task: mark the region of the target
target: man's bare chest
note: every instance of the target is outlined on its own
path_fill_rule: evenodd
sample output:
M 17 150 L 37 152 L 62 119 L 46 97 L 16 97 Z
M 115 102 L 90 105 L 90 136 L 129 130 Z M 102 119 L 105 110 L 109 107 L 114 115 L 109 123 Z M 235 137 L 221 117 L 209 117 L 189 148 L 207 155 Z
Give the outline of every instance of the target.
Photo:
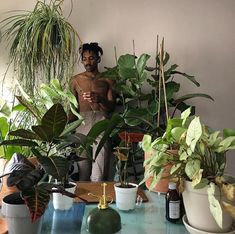
M 80 87 L 82 88 L 83 92 L 87 92 L 92 91 L 99 92 L 104 93 L 102 92 L 107 92 L 108 88 L 109 87 L 107 82 L 104 80 L 83 80 L 82 82 L 82 79 L 79 83 Z

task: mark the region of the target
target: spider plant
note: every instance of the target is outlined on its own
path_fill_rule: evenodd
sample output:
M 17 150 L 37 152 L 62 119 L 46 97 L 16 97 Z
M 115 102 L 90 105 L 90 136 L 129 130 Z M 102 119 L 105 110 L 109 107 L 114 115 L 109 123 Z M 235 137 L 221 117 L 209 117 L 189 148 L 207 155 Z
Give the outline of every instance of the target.
M 76 46 L 81 39 L 73 27 L 63 16 L 61 6 L 64 1 L 62 0 L 52 0 L 47 4 L 45 0 L 43 1 L 38 1 L 32 11 L 14 11 L 10 13 L 16 13 L 1 21 L 3 32 L 2 36 L 9 42 L 10 50 L 9 56 L 10 60 L 9 66 L 13 65 L 14 70 L 17 72 L 18 78 L 23 87 L 27 92 L 34 93 L 35 88 L 42 82 L 47 83 L 53 78 L 59 79 L 64 86 L 70 78 L 72 74 L 77 55 L 77 51 Z M 6 72 L 7 75 L 8 68 Z

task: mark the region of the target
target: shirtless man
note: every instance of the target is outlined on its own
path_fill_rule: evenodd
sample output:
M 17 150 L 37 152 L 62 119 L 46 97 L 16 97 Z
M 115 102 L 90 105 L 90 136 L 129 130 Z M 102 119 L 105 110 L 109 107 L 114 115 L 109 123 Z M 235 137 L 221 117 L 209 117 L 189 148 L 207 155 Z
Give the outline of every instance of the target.
M 114 110 L 115 103 L 112 88 L 112 81 L 108 79 L 102 77 L 98 70 L 98 64 L 101 60 L 100 56 L 103 54 L 103 50 L 98 46 L 98 43 L 87 43 L 82 45 L 80 52 L 81 53 L 82 63 L 84 66 L 86 71 L 75 76 L 71 81 L 71 89 L 77 99 L 79 103 L 80 113 L 85 119 L 85 124 L 77 128 L 76 132 L 82 133 L 86 135 L 94 124 L 99 121 L 108 117 L 108 114 Z M 79 181 L 102 181 L 107 180 L 109 168 L 109 162 L 110 152 L 109 145 L 105 143 L 105 145 L 93 163 L 89 158 L 78 162 L 79 172 Z M 94 155 L 98 144 L 93 144 L 93 154 Z M 81 156 L 87 158 L 86 154 Z

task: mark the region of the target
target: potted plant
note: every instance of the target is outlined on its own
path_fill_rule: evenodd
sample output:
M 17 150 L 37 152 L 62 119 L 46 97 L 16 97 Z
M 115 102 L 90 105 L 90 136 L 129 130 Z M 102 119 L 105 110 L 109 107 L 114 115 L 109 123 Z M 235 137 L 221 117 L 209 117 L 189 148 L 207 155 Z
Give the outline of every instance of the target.
M 43 214 L 49 202 L 51 193 L 61 193 L 67 195 L 74 196 L 70 193 L 64 190 L 64 185 L 68 182 L 66 180 L 69 168 L 69 162 L 65 156 L 60 154 L 61 150 L 73 143 L 67 136 L 70 137 L 71 133 L 82 121 L 79 120 L 67 126 L 67 116 L 61 104 L 54 104 L 43 116 L 39 125 L 32 125 L 32 131 L 25 129 L 18 129 L 9 133 L 9 134 L 19 138 L 17 139 L 7 140 L 3 141 L 0 145 L 18 145 L 31 147 L 32 153 L 37 157 L 38 165 L 36 166 L 29 162 L 23 155 L 19 154 L 12 158 L 8 165 L 6 173 L 10 176 L 7 178 L 8 186 L 16 186 L 21 191 L 17 196 L 19 201 L 19 195 L 23 200 L 29 209 L 32 222 L 37 221 Z M 45 174 L 52 176 L 55 179 L 64 183 L 60 184 L 44 182 L 40 182 Z M 6 202 L 9 198 L 5 197 L 3 203 L 6 207 Z M 4 208 L 3 211 L 7 211 L 9 210 Z M 27 216 L 24 212 L 22 216 Z M 9 202 L 13 202 L 11 198 Z M 27 223 L 31 223 L 28 219 Z M 14 197 L 17 195 L 11 195 Z
M 11 103 L 0 97 L 0 142 L 5 140 L 14 139 L 15 137 L 9 135 L 9 131 L 15 130 L 21 126 L 23 127 L 24 126 L 28 124 L 27 119 L 25 122 L 25 116 L 23 112 L 23 108 L 24 109 L 21 105 L 17 105 L 15 99 L 14 99 L 12 103 Z M 30 151 L 27 147 L 23 147 L 14 145 L 3 145 L 1 146 L 0 147 L 0 174 L 1 176 L 4 172 L 5 167 L 7 163 L 11 158 L 14 153 L 22 153 L 29 158 L 33 163 L 34 159 Z M 17 191 L 17 187 L 8 187 L 6 182 L 7 178 L 8 177 L 4 177 L 3 179 L 2 177 L 2 183 L 0 195 L 0 203 L 2 202 L 2 198 L 6 195 L 15 191 Z
M 77 45 L 82 42 L 77 32 L 62 14 L 62 8 L 63 0 L 53 0 L 48 3 L 39 0 L 32 11 L 20 11 L 1 21 L 2 29 L 2 36 L 8 41 L 10 41 L 10 64 L 12 64 L 20 82 L 25 90 L 31 94 L 34 94 L 35 90 L 40 84 L 42 82 L 49 83 L 52 77 L 60 80 L 63 86 L 67 84 L 72 75 L 74 65 L 77 58 Z
M 192 98 L 201 97 L 213 100 L 212 96 L 202 93 L 192 93 L 181 96 L 176 95 L 180 88 L 180 82 L 175 81 L 175 77 L 178 77 L 190 82 L 197 86 L 201 86 L 194 77 L 178 70 L 178 64 L 170 64 L 170 55 L 164 49 L 164 41 L 163 39 L 159 50 L 159 44 L 157 41 L 157 49 L 155 57 L 155 67 L 148 67 L 147 64 L 150 56 L 146 54 L 141 54 L 140 57 L 136 57 L 135 53 L 122 55 L 117 60 L 117 65 L 112 68 L 107 68 L 107 71 L 103 73 L 104 76 L 115 80 L 115 84 L 114 88 L 119 95 L 118 101 L 122 104 L 122 110 L 120 123 L 115 125 L 112 134 L 118 133 L 123 135 L 129 135 L 136 132 L 144 134 L 146 133 L 152 135 L 153 137 L 160 136 L 163 134 L 166 128 L 166 123 L 169 116 L 169 111 L 172 110 L 172 118 L 178 109 L 181 113 L 190 106 L 185 102 Z M 166 192 L 168 189 L 168 180 L 164 179 L 156 187 L 153 191 L 160 192 Z M 151 183 L 151 177 L 146 182 L 146 186 L 149 187 Z M 143 86 L 147 86 L 150 91 L 146 92 Z M 192 112 L 195 112 L 195 107 L 192 107 Z M 169 166 L 165 171 L 165 172 L 169 171 Z M 147 158 L 148 154 L 145 154 L 145 158 Z M 142 162 L 144 160 L 142 155 Z M 135 157 L 136 153 L 132 156 Z
M 114 185 L 116 201 L 116 205 L 118 209 L 127 211 L 129 210 L 133 210 L 135 207 L 136 199 L 137 195 L 138 185 L 134 183 L 130 183 L 128 177 L 128 163 L 130 150 L 131 146 L 131 142 L 126 141 L 124 146 L 121 145 L 116 147 L 115 148 L 116 151 L 114 153 L 117 159 L 117 164 L 116 164 L 118 180 L 119 182 L 115 183 Z
M 169 115 L 169 109 L 172 109 L 172 116 L 173 118 L 177 108 L 181 113 L 188 108 L 190 105 L 184 102 L 192 98 L 201 97 L 213 100 L 212 96 L 202 93 L 192 93 L 181 96 L 175 96 L 180 89 L 180 83 L 174 80 L 177 77 L 186 80 L 199 87 L 200 85 L 195 77 L 179 71 L 177 64 L 170 64 L 170 55 L 164 49 L 164 38 L 161 44 L 161 48 L 156 50 L 155 61 L 155 67 L 150 67 L 146 65 L 151 56 L 145 53 L 144 53 L 137 57 L 134 50 L 133 54 L 125 54 L 116 59 L 116 66 L 111 68 L 105 68 L 108 70 L 102 73 L 103 76 L 114 80 L 114 89 L 117 94 L 117 103 L 121 105 L 121 115 L 124 121 L 116 127 L 122 130 L 126 128 L 128 132 L 149 133 L 155 136 L 159 136 L 164 133 L 166 122 Z M 195 111 L 195 107 L 193 107 L 192 112 Z M 159 46 L 157 42 L 157 49 Z M 149 90 L 147 92 L 145 87 Z M 149 72 L 155 72 L 152 74 Z
M 224 130 L 224 135 L 222 136 L 221 132 L 212 130 L 201 122 L 199 117 L 190 118 L 191 109 L 189 108 L 181 114 L 181 118 L 173 118 L 168 120 L 166 131 L 163 136 L 157 138 L 152 141 L 151 135 L 145 135 L 142 144 L 144 151 L 149 151 L 154 150 L 155 153 L 145 160 L 145 164 L 147 168 L 145 173 L 145 177 L 142 183 L 151 175 L 153 178 L 151 188 L 161 179 L 165 165 L 171 165 L 169 179 L 177 179 L 181 181 L 180 188 L 182 185 L 184 181 L 184 188 L 183 197 L 187 219 L 190 225 L 202 231 L 215 232 L 228 231 L 231 227 L 232 219 L 223 212 L 222 203 L 223 198 L 220 193 L 215 193 L 218 188 L 218 178 L 224 176 L 224 170 L 226 166 L 226 152 L 231 149 L 235 149 L 235 132 L 230 130 Z M 197 196 L 188 201 L 188 197 L 195 192 Z M 173 147 L 179 150 L 174 153 L 167 151 Z M 196 198 L 201 192 L 203 200 L 196 200 Z M 204 199 L 209 203 L 205 206 Z M 191 217 L 192 213 L 198 216 Z M 198 210 L 200 214 L 196 213 Z

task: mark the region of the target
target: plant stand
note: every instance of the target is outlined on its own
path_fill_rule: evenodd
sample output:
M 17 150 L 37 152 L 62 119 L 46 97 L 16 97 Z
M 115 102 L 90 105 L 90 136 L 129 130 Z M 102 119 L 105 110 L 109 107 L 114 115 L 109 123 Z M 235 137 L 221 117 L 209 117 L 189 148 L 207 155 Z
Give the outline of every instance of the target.
M 3 216 L 5 216 L 7 223 L 8 229 L 8 233 L 11 234 L 41 234 L 42 219 L 40 218 L 35 222 L 32 223 L 29 211 L 27 207 L 24 203 L 24 201 L 20 198 L 20 194 L 18 193 L 14 193 L 4 197 L 2 203 L 2 212 Z M 21 199 L 21 204 L 19 204 L 19 202 L 14 203 L 14 201 L 18 201 Z

